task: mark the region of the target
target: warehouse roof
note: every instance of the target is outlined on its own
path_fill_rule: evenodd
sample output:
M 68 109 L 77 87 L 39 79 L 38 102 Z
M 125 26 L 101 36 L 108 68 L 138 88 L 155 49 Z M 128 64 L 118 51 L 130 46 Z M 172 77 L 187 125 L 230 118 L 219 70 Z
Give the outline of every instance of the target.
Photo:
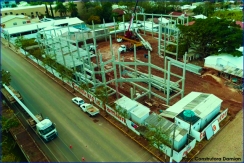
M 132 110 L 131 113 L 132 114 L 139 118 L 141 118 L 145 115 L 149 114 L 150 110 L 149 108 L 141 104 L 140 104 Z
M 145 123 L 154 128 L 159 129 L 159 127 L 162 131 L 162 133 L 164 133 L 171 137 L 173 137 L 173 134 L 174 128 L 176 125 L 175 136 L 175 141 L 179 141 L 189 132 L 186 130 L 181 128 L 172 122 L 162 117 L 161 117 L 155 113 L 153 113 L 149 115 L 149 116 L 145 121 Z
M 21 26 L 8 28 L 6 28 L 2 30 L 8 32 L 8 34 L 17 34 L 19 33 L 32 31 L 34 30 L 43 29 L 49 26 L 53 26 L 65 24 L 67 23 L 67 25 L 74 25 L 83 23 L 83 21 L 76 17 L 74 18 L 69 18 L 56 20 L 45 22 L 38 23 L 26 25 L 25 26 Z
M 131 99 L 125 96 L 123 96 L 123 97 L 115 101 L 115 104 L 119 105 L 119 106 L 128 111 L 129 111 L 137 106 L 138 106 L 139 103 L 138 102 Z
M 186 96 L 175 104 L 167 109 L 165 110 L 179 114 L 184 110 L 192 110 L 195 114 L 197 116 L 200 118 L 203 118 L 210 114 L 214 109 L 222 103 L 222 100 L 214 95 L 213 94 L 209 94 L 198 92 L 191 92 Z

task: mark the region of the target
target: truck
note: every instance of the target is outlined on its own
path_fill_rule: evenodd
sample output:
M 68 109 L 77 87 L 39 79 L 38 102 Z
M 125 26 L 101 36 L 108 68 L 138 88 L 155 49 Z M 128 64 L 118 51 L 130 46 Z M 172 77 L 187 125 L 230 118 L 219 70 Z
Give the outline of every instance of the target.
M 1 91 L 4 96 L 11 104 L 16 102 L 15 98 L 4 88 L 1 88 Z M 10 86 L 7 86 L 15 95 L 19 100 L 22 100 L 22 97 L 18 91 L 14 90 L 14 88 Z
M 121 53 L 128 51 L 133 51 L 134 49 L 134 45 L 132 44 L 124 44 L 126 45 L 122 44 L 124 45 L 120 45 L 119 49 L 117 50 Z M 142 44 L 135 44 L 136 48 L 140 49 L 141 47 L 142 49 Z
M 97 108 L 93 105 L 88 103 L 85 103 L 80 105 L 81 110 L 83 110 L 83 111 L 88 113 L 90 116 L 94 116 L 98 114 L 99 114 L 99 109 Z
M 135 28 L 135 39 L 125 37 L 125 36 L 118 35 L 116 36 L 116 40 L 119 44 L 120 43 L 124 41 L 128 41 L 130 44 L 130 46 L 128 47 L 128 44 L 127 47 L 131 50 L 135 49 L 134 48 L 134 43 L 136 46 L 136 48 L 140 48 L 144 47 L 146 49 L 151 51 L 153 50 L 149 42 L 144 39 L 137 31 Z
M 29 116 L 26 120 L 32 129 L 34 129 L 35 133 L 45 142 L 48 142 L 52 140 L 58 136 L 58 133 L 56 128 L 53 122 L 47 118 L 44 119 L 42 115 L 40 114 L 39 114 L 35 116 L 22 102 L 14 93 L 9 87 L 4 84 L 3 83 L 3 87 L 15 100 L 27 113 Z M 8 99 L 4 94 L 3 95 Z

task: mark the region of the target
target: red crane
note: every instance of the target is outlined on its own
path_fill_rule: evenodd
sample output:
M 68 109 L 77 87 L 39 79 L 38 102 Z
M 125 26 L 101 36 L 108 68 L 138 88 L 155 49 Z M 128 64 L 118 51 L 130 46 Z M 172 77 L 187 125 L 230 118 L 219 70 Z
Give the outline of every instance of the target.
M 132 25 L 135 14 L 138 3 L 138 0 L 136 2 L 136 4 L 134 8 L 130 22 L 128 29 L 125 34 L 125 37 L 130 39 L 131 38 L 133 34 L 131 30 L 130 32 L 131 23 Z

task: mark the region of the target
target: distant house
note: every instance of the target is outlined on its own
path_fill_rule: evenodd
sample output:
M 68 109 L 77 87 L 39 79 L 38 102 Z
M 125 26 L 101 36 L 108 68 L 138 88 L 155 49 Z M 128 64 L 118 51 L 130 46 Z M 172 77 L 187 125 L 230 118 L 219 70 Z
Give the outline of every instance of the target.
M 16 1 L 14 0 L 1 0 L 1 4 L 0 8 L 8 8 L 12 6 L 12 5 L 16 5 Z
M 22 15 L 8 15 L 2 18 L 1 19 L 1 27 L 3 28 L 7 28 L 26 25 L 33 23 L 37 23 L 39 22 L 39 18 L 38 17 L 33 19 L 30 18 L 30 17 Z
M 176 16 L 183 16 L 187 17 L 188 15 L 184 13 L 180 12 L 172 12 L 170 13 L 169 14 L 169 15 Z

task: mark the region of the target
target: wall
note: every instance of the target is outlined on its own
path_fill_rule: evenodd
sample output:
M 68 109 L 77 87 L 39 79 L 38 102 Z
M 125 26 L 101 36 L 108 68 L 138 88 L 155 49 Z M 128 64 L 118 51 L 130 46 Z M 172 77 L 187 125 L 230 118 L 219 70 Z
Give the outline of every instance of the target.
M 200 132 L 193 129 L 191 131 L 190 135 L 194 137 L 195 139 L 196 137 L 196 140 L 200 142 L 205 136 L 206 138 L 206 129 L 210 126 L 211 126 L 217 119 L 219 123 L 225 118 L 227 117 L 228 112 L 228 108 L 226 109 L 220 114 L 209 123 L 209 125 L 208 125 Z
M 39 19 L 37 18 L 33 19 L 23 18 L 15 18 L 13 19 L 8 21 L 2 24 L 5 24 L 5 28 L 14 27 L 18 26 L 22 26 L 32 24 L 40 22 L 39 21 Z M 26 24 L 23 24 L 23 20 L 24 22 L 25 20 Z M 13 23 L 17 23 L 17 25 L 13 25 Z M 26 23 L 28 22 L 26 21 L 30 21 L 30 23 Z
M 204 126 L 205 127 L 208 123 L 212 121 L 213 119 L 220 111 L 221 104 L 219 104 L 211 113 L 204 118 L 202 118 L 201 123 L 200 129 L 201 128 L 202 130 Z

